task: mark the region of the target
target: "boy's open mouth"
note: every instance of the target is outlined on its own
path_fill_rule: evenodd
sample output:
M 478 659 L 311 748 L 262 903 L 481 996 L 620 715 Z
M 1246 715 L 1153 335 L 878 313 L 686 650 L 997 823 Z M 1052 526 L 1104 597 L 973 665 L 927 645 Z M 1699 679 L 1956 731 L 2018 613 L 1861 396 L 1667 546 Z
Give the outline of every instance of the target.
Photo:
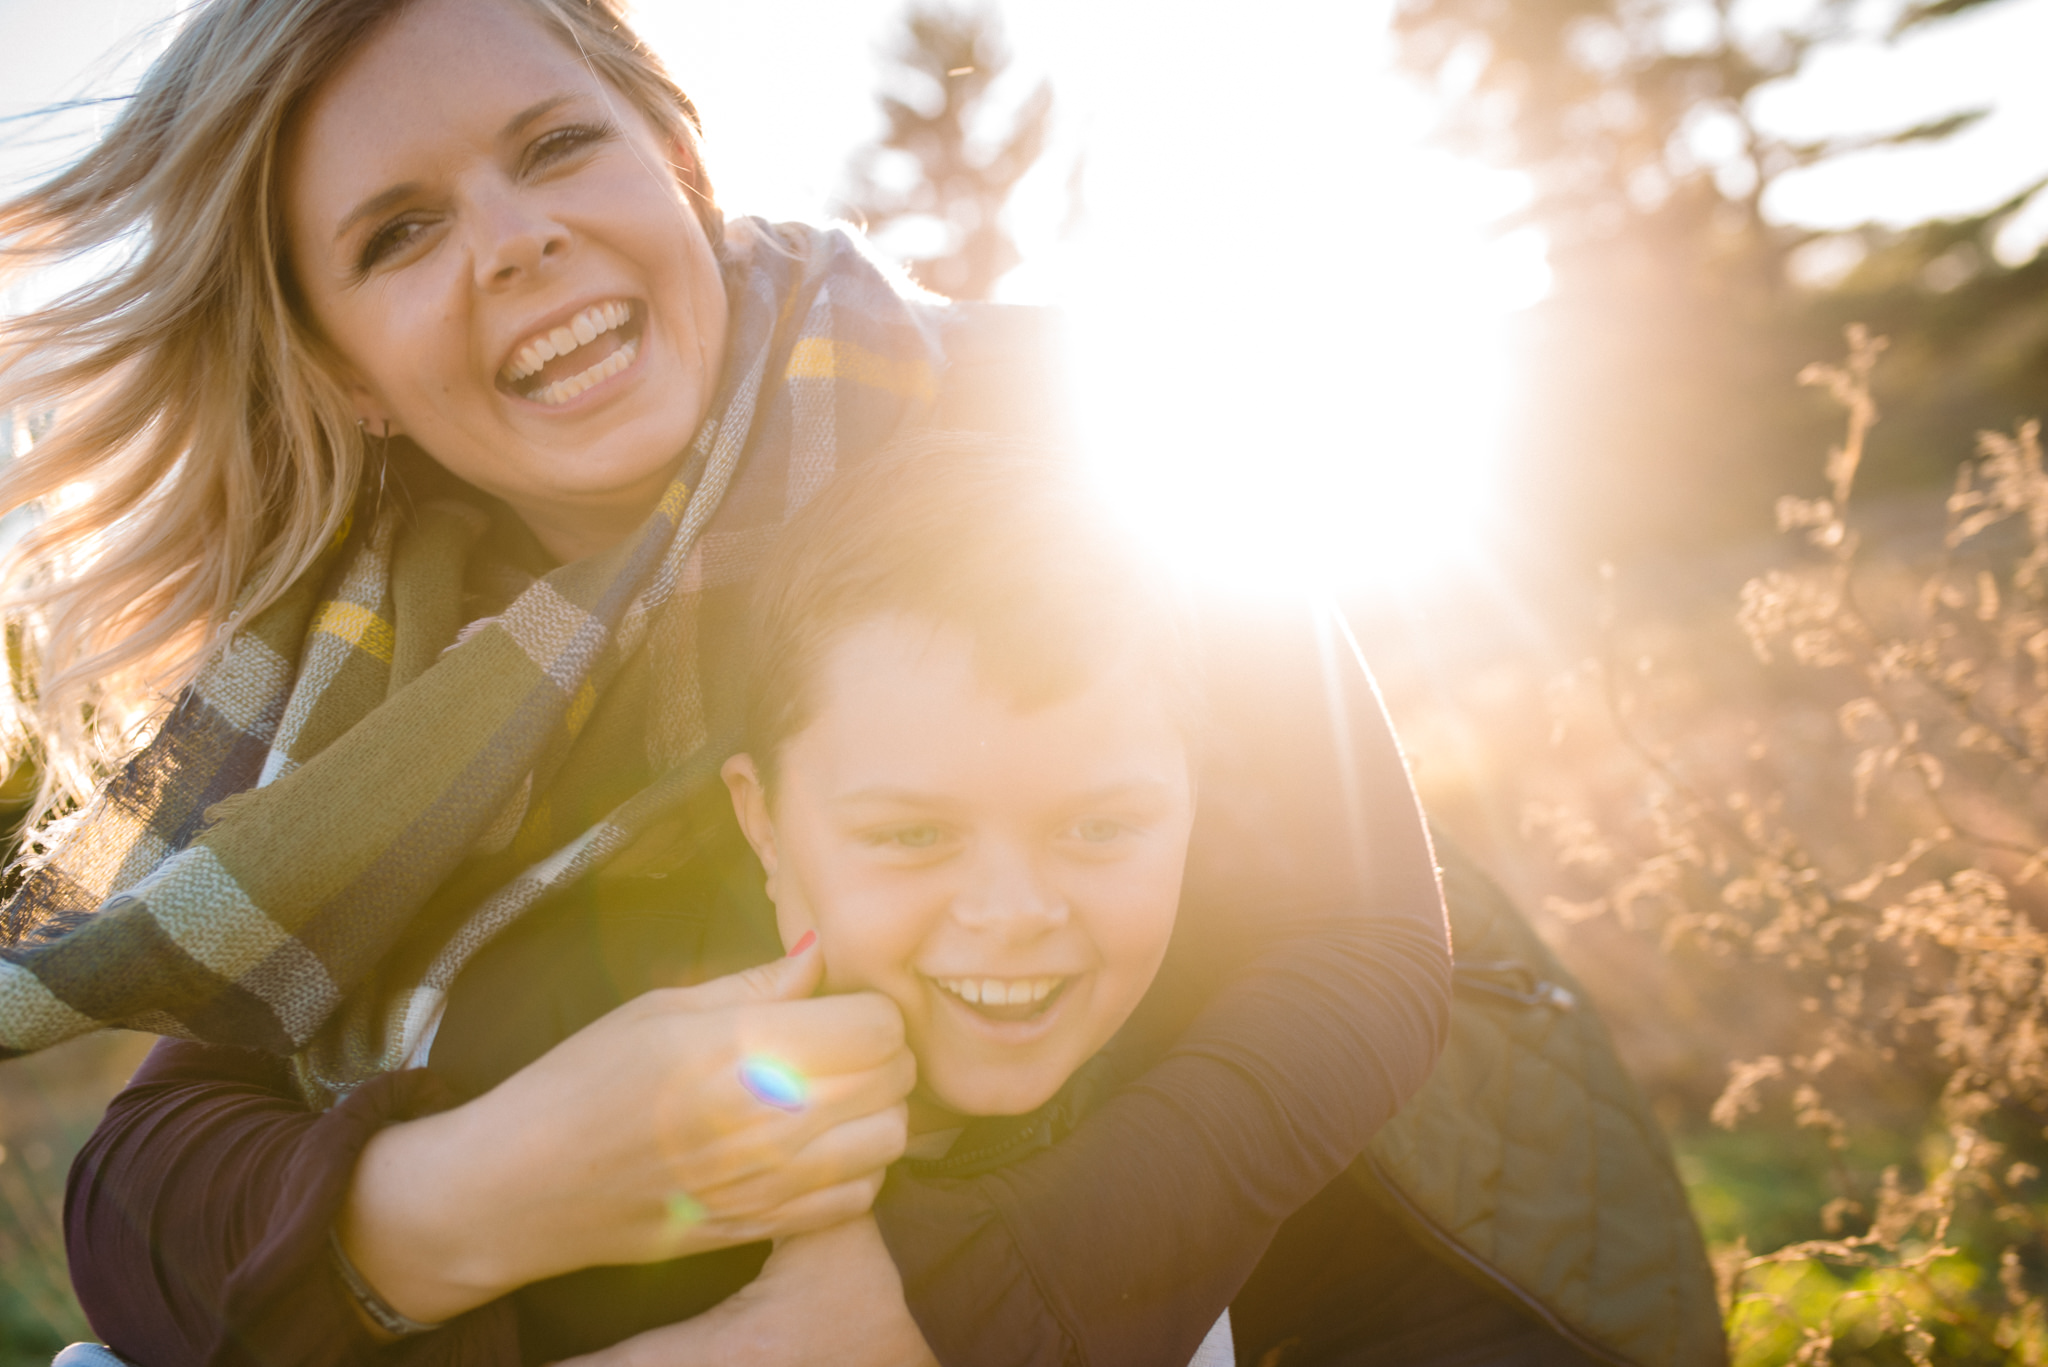
M 549 407 L 564 404 L 629 367 L 637 356 L 644 325 L 639 309 L 627 300 L 610 300 L 586 307 L 565 323 L 531 336 L 517 346 L 499 373 L 498 384 L 503 391 Z
M 1070 979 L 1062 977 L 1008 978 L 930 978 L 937 987 L 960 1000 L 977 1013 L 991 1020 L 1011 1022 L 1031 1019 L 1049 1008 L 1065 989 Z

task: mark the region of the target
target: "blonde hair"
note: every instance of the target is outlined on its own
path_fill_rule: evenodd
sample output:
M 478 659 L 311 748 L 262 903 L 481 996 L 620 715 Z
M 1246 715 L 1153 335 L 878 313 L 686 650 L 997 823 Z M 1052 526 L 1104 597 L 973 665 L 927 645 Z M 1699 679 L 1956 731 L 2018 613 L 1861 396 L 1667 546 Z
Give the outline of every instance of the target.
M 296 301 L 281 227 L 279 158 L 289 124 L 307 97 L 411 0 L 206 0 L 193 11 L 105 137 L 68 170 L 0 208 L 0 267 L 10 276 L 91 253 L 115 253 L 114 265 L 45 307 L 0 323 L 0 413 L 55 413 L 52 426 L 0 476 L 0 511 L 38 503 L 43 517 L 0 562 L 11 685 L 0 705 L 6 741 L 41 762 L 45 805 L 81 798 L 196 672 L 222 628 L 275 602 L 343 525 L 365 466 L 365 436 L 330 368 L 331 352 Z M 676 170 L 715 246 L 723 226 L 704 173 L 694 107 L 624 20 L 623 0 L 507 0 L 527 6 L 686 153 Z

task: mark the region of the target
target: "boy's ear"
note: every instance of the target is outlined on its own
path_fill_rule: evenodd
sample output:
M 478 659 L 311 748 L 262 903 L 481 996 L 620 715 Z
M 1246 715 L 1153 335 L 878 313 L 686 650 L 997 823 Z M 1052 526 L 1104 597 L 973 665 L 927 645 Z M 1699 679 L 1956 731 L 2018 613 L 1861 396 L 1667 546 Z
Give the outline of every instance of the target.
M 721 775 L 727 785 L 737 820 L 748 842 L 755 852 L 771 882 L 770 895 L 773 895 L 772 882 L 776 869 L 774 830 L 768 809 L 766 794 L 759 772 L 750 754 L 740 753 L 732 756 L 721 766 Z

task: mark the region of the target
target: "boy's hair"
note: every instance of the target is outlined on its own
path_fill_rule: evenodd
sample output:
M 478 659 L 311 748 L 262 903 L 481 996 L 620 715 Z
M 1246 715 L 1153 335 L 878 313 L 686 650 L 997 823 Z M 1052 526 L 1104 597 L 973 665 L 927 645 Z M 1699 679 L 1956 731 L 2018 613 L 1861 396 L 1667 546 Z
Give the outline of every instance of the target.
M 1192 749 L 1198 742 L 1203 713 L 1198 634 L 1186 593 L 1105 509 L 1065 450 L 968 433 L 934 432 L 901 441 L 834 478 L 783 530 L 755 591 L 744 718 L 746 747 L 771 787 L 778 750 L 813 719 L 815 683 L 826 657 L 847 630 L 897 615 L 967 636 L 981 683 L 1027 712 L 1081 693 L 1111 669 L 1129 662 L 1149 680 Z

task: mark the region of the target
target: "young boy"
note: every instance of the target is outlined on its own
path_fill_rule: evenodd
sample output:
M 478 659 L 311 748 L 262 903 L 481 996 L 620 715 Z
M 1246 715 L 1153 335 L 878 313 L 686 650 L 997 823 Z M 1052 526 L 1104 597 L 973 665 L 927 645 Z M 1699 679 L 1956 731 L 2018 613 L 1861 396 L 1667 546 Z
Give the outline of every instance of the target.
M 937 440 L 892 453 L 842 479 L 794 524 L 760 587 L 748 691 L 746 749 L 723 766 L 737 818 L 762 867 L 784 946 L 822 945 L 828 991 L 880 991 L 899 1006 L 920 1079 L 911 1099 L 911 1159 L 965 1176 L 1046 1143 L 1056 1097 L 1061 1127 L 1072 1123 L 1085 1100 L 1068 1085 L 1128 1021 L 1158 974 L 1175 922 L 1195 808 L 1195 744 L 1201 711 L 1195 634 L 1182 597 L 1083 493 L 1073 474 L 1032 456 Z M 1192 1367 L 1220 1367 L 1233 1361 L 1227 1312 L 1197 1350 Z
M 1130 1030 L 1129 1066 L 1106 1047 L 1148 994 L 1174 931 L 1194 814 L 1194 769 L 1202 721 L 1200 650 L 1188 604 L 1054 456 L 937 436 L 845 472 L 788 526 L 754 595 L 742 746 L 722 771 L 782 948 L 822 951 L 826 992 L 881 992 L 899 1006 L 920 1079 L 911 1099 L 911 1164 L 927 1174 L 974 1176 L 1055 1142 L 1084 1112 L 1088 1093 L 1136 1071 L 1150 1035 Z M 527 1335 L 565 1350 L 589 1339 L 591 1299 L 619 1294 L 702 1307 L 760 1270 L 760 1252 L 729 1250 L 650 1269 L 601 1269 L 521 1292 Z M 764 1057 L 742 1074 L 764 1105 L 801 1108 L 806 1081 Z M 723 922 L 763 917 L 737 879 L 721 874 Z M 1198 1367 L 1231 1362 L 1227 1315 L 1194 1358 Z M 590 1364 L 658 1356 L 659 1327 L 620 1353 L 595 1353 Z
M 1154 993 L 1138 1027 L 1125 1028 L 1160 968 L 1174 929 L 1195 804 L 1194 762 L 1204 715 L 1200 644 L 1188 605 L 1054 455 L 967 437 L 931 437 L 844 472 L 787 526 L 755 587 L 744 637 L 748 666 L 741 701 L 707 700 L 739 725 L 743 750 L 725 765 L 731 839 L 683 851 L 629 850 L 595 883 L 587 904 L 543 908 L 482 951 L 457 982 L 431 1064 L 462 1095 L 476 1095 L 635 994 L 727 974 L 816 938 L 826 966 L 825 992 L 880 991 L 900 1007 L 921 1078 L 912 1099 L 913 1168 L 925 1175 L 973 1176 L 1045 1147 L 1076 1124 L 1091 1097 L 1138 1072 L 1180 1028 L 1195 991 Z M 760 1273 L 768 1246 L 755 1243 L 654 1265 L 584 1269 L 516 1292 L 523 1356 L 537 1363 L 589 1354 L 716 1306 Z M 741 1077 L 766 1105 L 801 1106 L 806 1081 L 763 1056 Z
M 1023 1116 L 1043 1107 L 1123 1025 L 1154 980 L 1173 928 L 1195 805 L 1193 747 L 1201 705 L 1193 633 L 1180 597 L 1068 476 L 1044 458 L 940 442 L 897 452 L 843 479 L 798 520 L 760 589 L 748 693 L 746 749 L 723 768 L 737 817 L 762 866 L 784 945 L 816 933 L 827 965 L 826 991 L 878 990 L 899 1005 L 920 1073 L 911 1128 L 928 1136 L 978 1116 Z

